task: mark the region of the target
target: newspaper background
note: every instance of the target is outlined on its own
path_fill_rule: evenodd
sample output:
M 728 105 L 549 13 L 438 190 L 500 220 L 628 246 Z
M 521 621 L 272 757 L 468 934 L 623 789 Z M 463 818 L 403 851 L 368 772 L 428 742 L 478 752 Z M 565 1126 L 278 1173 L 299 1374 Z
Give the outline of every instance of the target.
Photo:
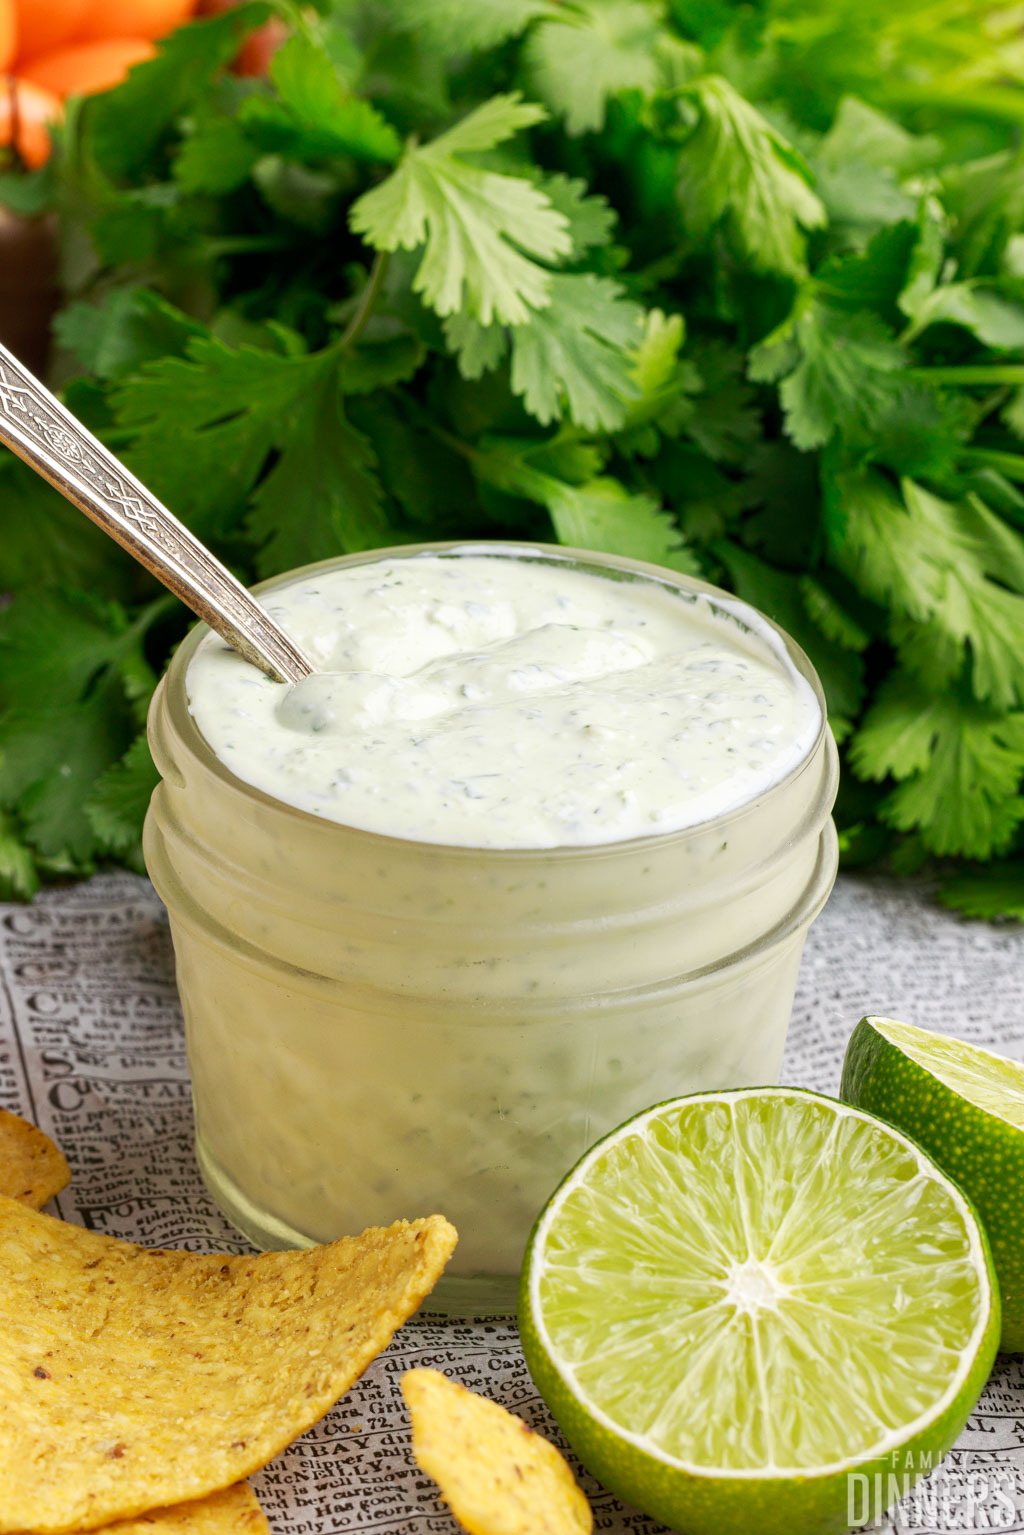
M 145 879 L 111 873 L 73 887 L 47 890 L 30 906 L 0 905 L 0 1102 L 43 1126 L 69 1156 L 74 1181 L 56 1202 L 61 1217 L 124 1239 L 203 1250 L 245 1251 L 246 1245 L 220 1216 L 202 1186 L 193 1157 L 190 1095 L 169 938 L 162 906 Z M 835 1093 L 846 1038 L 864 1012 L 881 1012 L 967 1038 L 1024 1059 L 1024 928 L 965 921 L 931 903 L 925 887 L 844 876 L 808 939 L 783 1071 L 784 1081 Z M 558 1442 L 559 1434 L 531 1384 L 511 1319 L 460 1321 L 420 1316 L 414 1319 L 327 1418 L 252 1480 L 276 1535 L 337 1535 L 348 1530 L 391 1535 L 451 1535 L 457 1527 L 411 1459 L 398 1377 L 413 1364 L 445 1368 L 465 1384 L 488 1393 Z M 1024 1530 L 1024 1361 L 1001 1359 L 969 1425 L 946 1463 L 899 1506 L 884 1530 L 916 1535 L 971 1529 Z M 620 1504 L 582 1472 L 599 1531 L 656 1535 L 662 1527 Z

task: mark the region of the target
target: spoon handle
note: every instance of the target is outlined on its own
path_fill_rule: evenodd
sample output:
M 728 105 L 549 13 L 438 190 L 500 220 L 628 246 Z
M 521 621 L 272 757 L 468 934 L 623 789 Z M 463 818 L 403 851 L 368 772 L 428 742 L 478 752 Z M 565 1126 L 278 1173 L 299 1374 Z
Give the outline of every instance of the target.
M 249 661 L 274 680 L 295 683 L 314 670 L 313 665 L 251 595 L 199 540 L 158 501 L 7 349 L 0 345 L 0 439 L 127 551 Z

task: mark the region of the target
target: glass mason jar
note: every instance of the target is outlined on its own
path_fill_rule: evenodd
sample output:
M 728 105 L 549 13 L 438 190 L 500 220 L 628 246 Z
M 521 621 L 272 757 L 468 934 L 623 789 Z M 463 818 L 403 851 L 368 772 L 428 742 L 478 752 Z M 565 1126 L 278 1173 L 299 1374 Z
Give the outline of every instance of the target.
M 517 1272 L 531 1223 L 563 1174 L 593 1141 L 653 1101 L 693 1091 L 776 1081 L 805 935 L 833 885 L 838 851 L 830 813 L 837 785 L 837 759 L 818 680 L 805 655 L 783 635 L 789 657 L 817 694 L 823 722 L 811 749 L 789 774 L 754 801 L 699 825 L 627 841 L 539 850 L 479 849 L 399 839 L 329 821 L 284 803 L 239 780 L 214 756 L 189 713 L 185 682 L 189 662 L 208 630 L 200 625 L 180 647 L 152 703 L 149 738 L 161 777 L 146 820 L 145 855 L 150 875 L 169 912 L 194 1093 L 198 1157 L 206 1183 L 228 1218 L 261 1247 L 299 1245 L 439 1211 L 457 1225 L 460 1245 L 429 1307 L 458 1312 L 513 1308 Z M 706 584 L 638 562 L 578 551 L 516 545 L 516 554 L 618 579 L 655 580 L 686 593 L 708 593 L 741 622 L 751 609 Z M 429 552 L 504 553 L 508 545 L 412 546 L 327 562 L 310 570 Z M 296 579 L 293 571 L 258 590 Z

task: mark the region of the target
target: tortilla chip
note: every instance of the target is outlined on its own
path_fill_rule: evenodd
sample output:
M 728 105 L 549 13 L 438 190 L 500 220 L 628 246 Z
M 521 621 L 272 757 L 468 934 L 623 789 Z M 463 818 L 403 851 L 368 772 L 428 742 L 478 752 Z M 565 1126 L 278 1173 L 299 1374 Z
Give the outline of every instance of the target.
M 400 1385 L 411 1415 L 413 1453 L 418 1464 L 438 1485 L 455 1518 L 472 1535 L 589 1535 L 594 1522 L 589 1504 L 561 1453 L 523 1420 L 492 1401 L 469 1390 L 435 1370 L 420 1368 L 405 1372 Z
M 270 1528 L 264 1512 L 248 1483 L 242 1482 L 197 1501 L 190 1501 L 168 1508 L 158 1509 L 131 1519 L 104 1526 L 96 1535 L 270 1535 Z
M 319 1419 L 361 1374 L 435 1285 L 456 1242 L 456 1231 L 440 1216 L 376 1229 L 320 1247 L 250 1256 L 207 1255 L 147 1249 L 77 1228 L 0 1197 L 0 1531 L 30 1531 L 45 1535 L 89 1529 L 225 1488 L 257 1469 Z
M 71 1176 L 66 1159 L 54 1143 L 39 1129 L 15 1113 L 0 1108 L 0 1193 L 38 1210 L 68 1184 Z

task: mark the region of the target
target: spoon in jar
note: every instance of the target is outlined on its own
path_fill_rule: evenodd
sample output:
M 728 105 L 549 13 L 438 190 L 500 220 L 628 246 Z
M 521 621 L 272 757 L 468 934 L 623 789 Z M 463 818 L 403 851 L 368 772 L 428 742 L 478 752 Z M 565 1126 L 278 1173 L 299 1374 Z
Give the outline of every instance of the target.
M 7 349 L 0 344 L 0 440 L 125 549 L 240 654 L 274 681 L 295 683 L 316 670 L 311 662 L 254 598 L 199 540 L 158 501 Z

